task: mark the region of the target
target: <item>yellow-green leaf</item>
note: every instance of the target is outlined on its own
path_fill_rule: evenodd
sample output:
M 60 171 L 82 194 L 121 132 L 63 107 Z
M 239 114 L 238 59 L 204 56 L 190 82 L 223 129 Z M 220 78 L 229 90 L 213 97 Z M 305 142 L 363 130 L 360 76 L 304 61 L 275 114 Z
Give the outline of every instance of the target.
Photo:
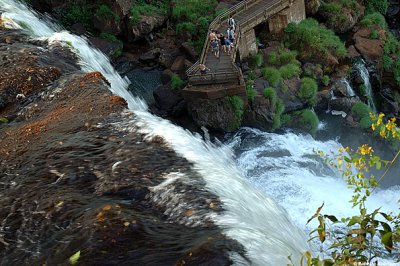
M 78 251 L 69 258 L 69 262 L 71 265 L 75 265 L 78 261 L 80 257 L 80 251 Z

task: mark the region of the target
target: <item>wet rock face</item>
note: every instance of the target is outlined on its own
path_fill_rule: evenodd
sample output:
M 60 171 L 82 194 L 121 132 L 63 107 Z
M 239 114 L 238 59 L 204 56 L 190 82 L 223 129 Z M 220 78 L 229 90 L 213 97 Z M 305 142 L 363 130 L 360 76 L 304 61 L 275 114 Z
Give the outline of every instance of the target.
M 367 62 L 378 62 L 382 58 L 383 54 L 384 41 L 386 37 L 385 31 L 380 29 L 376 29 L 379 35 L 377 39 L 371 39 L 370 36 L 373 29 L 367 28 L 361 28 L 354 34 L 353 38 L 355 42 L 355 47 L 357 50 L 363 57 Z
M 70 52 L 59 47 L 47 47 L 44 43 L 27 41 L 24 36 L 12 31 L 6 32 L 0 30 L 0 74 L 12 68 L 13 72 L 0 79 L 2 88 L 16 87 L 19 93 L 26 89 L 26 96 L 18 99 L 11 97 L 0 110 L 0 117 L 7 117 L 10 123 L 0 124 L 0 253 L 0 265 L 46 264 L 51 265 L 68 264 L 68 258 L 77 251 L 81 251 L 79 262 L 83 265 L 180 265 L 187 261 L 194 265 L 213 260 L 220 265 L 230 265 L 229 250 L 244 254 L 243 248 L 236 242 L 226 237 L 214 223 L 211 217 L 223 211 L 221 200 L 207 190 L 203 179 L 191 169 L 191 164 L 166 146 L 162 138 L 144 139 L 134 124 L 135 115 L 125 110 L 126 102 L 120 97 L 111 95 L 107 81 L 99 72 L 82 73 L 70 59 Z M 14 39 L 7 44 L 8 49 L 1 49 L 8 34 Z M 51 75 L 53 69 L 58 69 L 57 75 Z M 30 83 L 35 77 L 35 83 Z

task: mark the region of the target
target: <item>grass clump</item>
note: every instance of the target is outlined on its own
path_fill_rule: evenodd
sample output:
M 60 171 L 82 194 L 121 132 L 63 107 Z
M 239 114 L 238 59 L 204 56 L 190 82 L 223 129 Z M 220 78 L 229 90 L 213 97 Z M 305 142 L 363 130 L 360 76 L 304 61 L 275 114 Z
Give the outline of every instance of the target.
M 278 66 L 290 63 L 294 63 L 298 64 L 298 63 L 297 59 L 296 61 L 297 53 L 296 51 L 288 51 L 281 50 L 277 51 L 273 51 L 268 54 L 267 60 L 268 64 L 276 66 Z
M 282 79 L 280 72 L 278 69 L 271 67 L 267 67 L 262 69 L 261 70 L 264 77 L 269 83 L 270 86 L 277 87 L 281 81 Z
M 114 43 L 118 45 L 118 47 L 110 56 L 115 59 L 116 58 L 120 57 L 122 53 L 123 47 L 123 42 L 120 40 L 114 35 L 106 32 L 102 32 L 100 35 L 100 38 L 104 39 L 110 42 Z
M 317 84 L 315 80 L 311 78 L 306 77 L 301 79 L 300 90 L 299 88 L 298 96 L 303 99 L 307 101 L 309 104 L 314 105 L 316 101 L 316 97 L 318 88 Z
M 249 102 L 253 102 L 256 95 L 257 95 L 257 91 L 254 89 L 253 82 L 254 81 L 250 80 L 246 82 L 246 92 Z
M 289 79 L 295 76 L 297 76 L 301 74 L 301 70 L 299 65 L 291 63 L 288 64 L 283 66 L 279 69 L 280 74 L 283 79 Z
M 372 111 L 372 110 L 367 104 L 360 102 L 359 102 L 352 107 L 352 112 L 354 112 L 357 116 L 359 120 L 360 126 L 361 128 L 366 129 L 371 128 L 371 126 L 373 122 L 370 116 L 370 114 Z
M 285 30 L 285 39 L 290 48 L 298 51 L 308 59 L 319 58 L 326 59 L 331 55 L 337 58 L 342 58 L 346 55 L 347 51 L 343 42 L 336 36 L 332 30 L 327 29 L 319 24 L 315 19 L 306 19 L 297 24 L 293 23 L 289 23 Z
M 141 17 L 144 15 L 163 15 L 167 14 L 168 8 L 167 3 L 163 1 L 159 0 L 152 1 L 151 4 L 148 3 L 144 0 L 134 0 L 132 4 L 131 13 L 131 17 L 130 19 L 133 26 L 137 25 L 140 21 Z
M 369 13 L 379 12 L 380 14 L 385 15 L 387 11 L 389 5 L 388 0 L 363 0 L 363 3 L 366 8 L 366 12 Z
M 387 29 L 387 24 L 385 18 L 382 14 L 376 12 L 367 15 L 360 21 L 361 25 L 365 27 L 369 27 L 378 26 L 382 28 L 383 29 Z
M 264 97 L 270 100 L 270 101 L 272 108 L 275 108 L 277 100 L 277 95 L 275 89 L 271 87 L 267 87 L 269 88 L 265 88 L 263 92 Z
M 254 62 L 257 67 L 261 67 L 263 63 L 263 57 L 261 53 L 257 53 L 254 57 Z
M 99 18 L 114 19 L 117 21 L 121 20 L 120 19 L 119 16 L 116 15 L 111 9 L 108 5 L 104 4 L 101 4 L 97 9 L 95 13 L 95 17 L 96 16 Z
M 183 88 L 184 84 L 184 82 L 178 75 L 174 74 L 171 77 L 171 87 L 173 90 L 177 90 Z
M 306 109 L 300 112 L 299 119 L 300 123 L 308 129 L 311 134 L 315 135 L 318 129 L 319 121 L 318 117 L 315 112 L 309 109 Z
M 325 75 L 323 76 L 321 81 L 324 86 L 328 86 L 330 82 L 330 77 L 327 75 Z
M 233 111 L 235 115 L 235 121 L 232 122 L 229 126 L 229 130 L 232 131 L 239 128 L 240 127 L 243 116 L 244 110 L 244 103 L 240 96 L 231 96 L 229 97 L 228 98 L 230 103 L 233 109 Z

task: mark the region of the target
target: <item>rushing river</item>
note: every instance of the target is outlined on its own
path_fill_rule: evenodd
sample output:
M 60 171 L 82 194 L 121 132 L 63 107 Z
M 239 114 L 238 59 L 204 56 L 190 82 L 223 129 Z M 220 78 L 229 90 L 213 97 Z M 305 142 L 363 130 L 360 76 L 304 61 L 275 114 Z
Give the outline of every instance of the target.
M 205 179 L 207 189 L 218 196 L 223 204 L 225 211 L 213 218 L 214 222 L 223 229 L 226 235 L 238 241 L 245 247 L 248 256 L 254 265 L 286 265 L 289 254 L 298 262 L 301 253 L 309 249 L 305 235 L 299 228 L 293 225 L 285 210 L 264 192 L 256 189 L 245 179 L 235 163 L 230 148 L 223 146 L 216 146 L 202 140 L 200 136 L 193 135 L 185 130 L 147 112 L 147 104 L 134 96 L 127 91 L 130 81 L 126 78 L 122 78 L 111 65 L 108 59 L 99 51 L 91 47 L 85 39 L 61 30 L 58 26 L 48 22 L 37 14 L 28 9 L 24 4 L 11 0 L 0 0 L 0 8 L 3 12 L 2 18 L 6 20 L 9 27 L 26 29 L 34 37 L 48 40 L 50 44 L 55 43 L 63 43 L 67 46 L 72 46 L 79 57 L 84 71 L 100 71 L 111 84 L 112 92 L 124 98 L 128 102 L 128 106 L 136 115 L 130 123 L 137 125 L 148 138 L 160 136 L 180 155 L 193 164 L 193 168 Z

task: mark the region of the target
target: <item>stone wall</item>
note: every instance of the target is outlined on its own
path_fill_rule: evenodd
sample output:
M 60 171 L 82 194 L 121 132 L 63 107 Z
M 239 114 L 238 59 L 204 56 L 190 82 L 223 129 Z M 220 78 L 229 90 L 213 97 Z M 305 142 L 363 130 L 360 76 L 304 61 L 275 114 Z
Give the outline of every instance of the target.
M 304 0 L 292 0 L 292 1 L 291 5 L 275 15 L 268 20 L 269 28 L 270 32 L 273 33 L 278 34 L 276 33 L 281 33 L 284 28 L 291 22 L 295 22 L 297 23 L 306 18 L 305 7 Z

